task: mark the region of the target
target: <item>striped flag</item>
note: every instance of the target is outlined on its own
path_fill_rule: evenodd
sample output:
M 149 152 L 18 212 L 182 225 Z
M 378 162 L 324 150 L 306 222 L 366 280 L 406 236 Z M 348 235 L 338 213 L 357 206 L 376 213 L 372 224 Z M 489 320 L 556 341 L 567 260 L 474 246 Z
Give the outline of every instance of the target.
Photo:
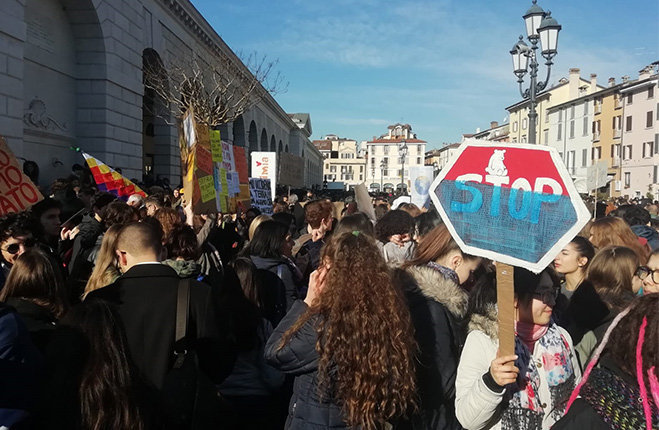
M 131 181 L 127 179 L 104 163 L 92 156 L 83 152 L 82 154 L 90 169 L 99 190 L 102 191 L 112 193 L 122 200 L 126 201 L 131 194 L 139 194 L 146 198 L 146 193 Z

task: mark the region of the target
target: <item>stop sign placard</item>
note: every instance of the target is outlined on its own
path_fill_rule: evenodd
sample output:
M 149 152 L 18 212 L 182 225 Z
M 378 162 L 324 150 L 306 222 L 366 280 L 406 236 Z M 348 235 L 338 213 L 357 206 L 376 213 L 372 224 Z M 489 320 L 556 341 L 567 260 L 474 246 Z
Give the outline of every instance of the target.
M 589 220 L 589 212 L 579 195 L 565 166 L 554 148 L 544 146 L 523 144 L 504 144 L 471 140 L 461 145 L 455 157 L 443 168 L 431 187 L 431 197 L 442 218 L 463 252 L 531 270 L 537 273 L 543 270 L 566 244 L 572 240 Z

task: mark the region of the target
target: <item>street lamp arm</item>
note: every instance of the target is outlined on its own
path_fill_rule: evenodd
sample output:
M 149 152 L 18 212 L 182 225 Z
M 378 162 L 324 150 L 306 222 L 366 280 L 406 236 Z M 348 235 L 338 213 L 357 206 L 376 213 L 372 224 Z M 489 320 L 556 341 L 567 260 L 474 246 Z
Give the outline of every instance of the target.
M 544 81 L 537 84 L 538 86 L 538 90 L 540 91 L 544 90 L 547 86 L 548 85 L 551 74 L 551 68 L 552 64 L 553 64 L 551 60 L 546 60 L 548 61 L 544 64 L 547 66 L 547 75 Z
M 519 91 L 522 98 L 525 99 L 529 98 L 529 90 L 523 90 L 522 85 L 523 87 L 523 80 L 521 79 L 517 82 L 519 82 Z

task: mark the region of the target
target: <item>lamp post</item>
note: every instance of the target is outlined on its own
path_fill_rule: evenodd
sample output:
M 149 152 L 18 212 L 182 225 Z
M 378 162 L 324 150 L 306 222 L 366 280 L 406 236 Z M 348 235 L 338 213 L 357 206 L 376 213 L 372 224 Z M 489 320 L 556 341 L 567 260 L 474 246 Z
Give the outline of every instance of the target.
M 401 172 L 401 195 L 406 195 L 406 187 L 404 181 L 404 171 L 405 159 L 407 155 L 408 149 L 407 145 L 405 140 L 402 140 L 402 144 L 399 148 L 399 153 L 401 160 L 402 167 Z
M 380 192 L 384 192 L 383 185 L 383 177 L 384 169 L 386 168 L 386 164 L 384 160 L 385 159 L 382 159 L 380 165 L 381 175 Z
M 529 99 L 529 136 L 528 143 L 536 144 L 537 113 L 536 108 L 536 96 L 545 89 L 549 80 L 553 59 L 557 53 L 558 34 L 562 26 L 552 17 L 550 11 L 545 12 L 542 8 L 537 5 L 537 0 L 533 0 L 533 4 L 523 17 L 525 21 L 528 39 L 531 44 L 530 48 L 523 40 L 523 36 L 519 36 L 519 41 L 515 44 L 510 52 L 512 56 L 514 73 L 518 79 L 520 93 L 523 99 Z M 537 48 L 540 41 L 541 55 L 546 59 L 545 64 L 547 68 L 547 75 L 544 81 L 538 82 L 537 78 L 539 65 L 536 52 Z M 525 74 L 528 70 L 530 81 L 529 86 L 526 90 L 522 89 Z
M 439 166 L 438 162 L 434 161 L 432 165 L 433 167 L 433 180 L 437 175 L 439 170 Z

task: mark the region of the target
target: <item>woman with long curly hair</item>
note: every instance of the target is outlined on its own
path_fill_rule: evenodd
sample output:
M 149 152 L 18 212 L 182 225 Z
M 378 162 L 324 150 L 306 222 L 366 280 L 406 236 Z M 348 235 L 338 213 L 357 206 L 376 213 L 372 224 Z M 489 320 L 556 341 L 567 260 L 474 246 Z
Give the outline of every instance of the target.
M 383 428 L 385 424 L 413 410 L 415 406 L 414 355 L 415 347 L 409 313 L 402 293 L 394 287 L 386 264 L 373 239 L 354 231 L 334 238 L 324 248 L 320 268 L 312 274 L 308 294 L 304 301 L 297 301 L 275 330 L 266 346 L 266 358 L 283 372 L 295 375 L 294 392 L 290 403 L 286 429 L 328 428 L 361 428 L 367 430 Z
M 639 260 L 644 262 L 648 260 L 651 251 L 647 244 L 643 244 L 639 241 L 639 237 L 635 235 L 630 226 L 621 218 L 611 216 L 595 220 L 590 229 L 590 241 L 596 248 L 601 249 L 610 246 L 623 246 L 632 249 L 637 255 Z

